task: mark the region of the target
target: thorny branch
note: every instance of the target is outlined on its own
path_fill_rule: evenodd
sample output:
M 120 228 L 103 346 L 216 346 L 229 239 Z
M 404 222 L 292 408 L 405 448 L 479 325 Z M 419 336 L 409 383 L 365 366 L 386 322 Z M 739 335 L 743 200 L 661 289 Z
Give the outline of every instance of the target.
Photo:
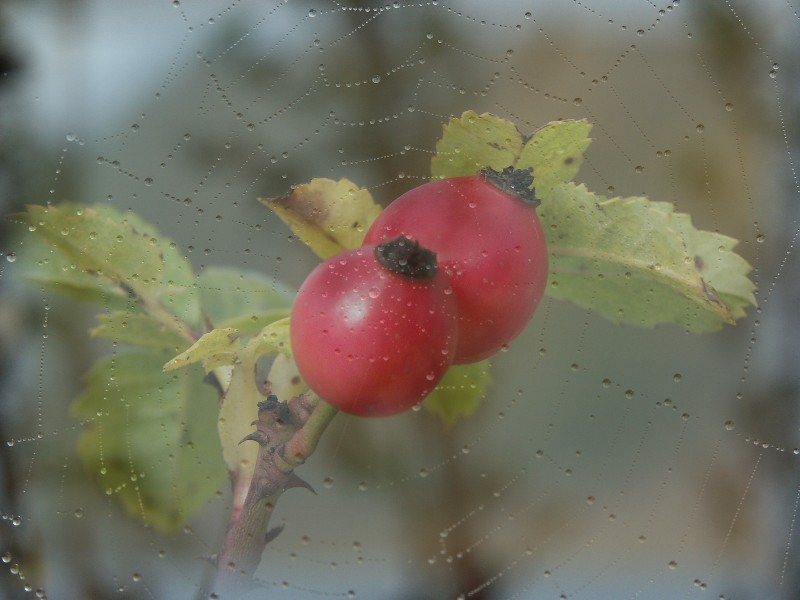
M 314 451 L 323 432 L 337 412 L 335 408 L 309 393 L 304 393 L 284 403 L 272 394 L 258 404 L 258 419 L 253 422 L 255 430 L 243 439 L 242 443 L 253 441 L 260 445 L 252 479 L 242 509 L 234 511 L 228 524 L 222 548 L 217 558 L 217 571 L 216 592 L 224 597 L 236 597 L 253 587 L 253 577 L 267 542 L 276 534 L 269 530 L 269 521 L 276 502 L 283 492 L 293 487 L 304 487 L 313 491 L 312 487 L 294 473 L 294 469 L 303 464 Z

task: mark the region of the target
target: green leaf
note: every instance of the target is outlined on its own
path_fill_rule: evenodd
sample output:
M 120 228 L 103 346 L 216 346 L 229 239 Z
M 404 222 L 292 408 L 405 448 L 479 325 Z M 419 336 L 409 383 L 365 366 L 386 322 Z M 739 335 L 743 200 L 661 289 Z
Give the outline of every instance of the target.
M 457 365 L 450 367 L 438 385 L 426 398 L 423 402 L 423 406 L 429 411 L 439 416 L 448 428 L 460 418 L 472 415 L 485 397 L 487 389 L 491 382 L 488 360 L 464 365 Z
M 151 307 L 161 304 L 181 321 L 193 327 L 200 326 L 199 303 L 191 267 L 174 242 L 162 237 L 155 228 L 130 211 L 124 214 L 107 205 L 86 207 L 70 204 L 56 206 L 29 205 L 26 212 L 15 216 L 32 228 L 36 235 L 61 254 L 60 259 L 52 256 L 41 262 L 42 269 L 33 276 L 49 288 L 112 308 L 121 308 L 119 298 L 134 298 L 142 300 Z M 96 276 L 95 282 L 90 282 L 91 276 Z
M 509 166 L 514 165 L 523 147 L 523 137 L 512 123 L 489 113 L 479 115 L 473 111 L 465 111 L 460 118 L 453 118 L 448 124 L 444 125 L 442 138 L 436 143 L 436 153 L 431 162 L 431 174 L 434 179 L 474 175 L 487 166 L 499 171 Z
M 295 294 L 290 289 L 279 282 L 260 273 L 230 268 L 211 267 L 204 270 L 197 279 L 197 286 L 203 311 L 215 328 L 235 328 L 243 335 L 255 333 L 270 323 L 288 315 Z
M 266 206 L 272 210 L 289 226 L 292 231 L 323 260 L 340 253 L 345 250 L 360 247 L 368 228 L 381 211 L 381 207 L 374 202 L 368 190 L 359 187 L 348 179 L 332 180 L 318 177 L 307 184 L 296 185 L 287 196 L 270 199 L 258 199 Z
M 694 230 L 689 215 L 678 213 L 672 213 L 672 206 L 667 204 L 671 213 L 671 224 L 684 238 L 687 244 L 688 253 L 695 257 L 695 265 L 709 288 L 728 309 L 735 320 L 746 316 L 745 307 L 758 305 L 754 295 L 756 287 L 746 275 L 753 269 L 744 258 L 733 252 L 733 248 L 739 243 L 736 239 L 714 232 Z
M 563 184 L 555 187 L 544 199 L 538 210 L 547 239 L 550 256 L 550 275 L 548 291 L 553 296 L 570 299 L 580 305 L 594 309 L 613 321 L 651 327 L 659 323 L 673 322 L 692 332 L 713 331 L 743 315 L 745 305 L 755 304 L 752 282 L 746 277 L 751 268 L 743 259 L 730 251 L 736 241 L 692 227 L 688 215 L 674 213 L 671 205 L 638 197 L 609 199 L 589 192 L 584 185 Z M 722 286 L 719 292 L 714 287 L 715 283 Z
M 46 291 L 58 293 L 74 299 L 102 306 L 109 309 L 122 309 L 132 311 L 141 311 L 142 307 L 119 287 L 112 285 L 105 280 L 78 269 L 57 250 L 35 234 L 24 239 L 24 252 L 20 253 L 19 268 L 14 270 L 20 277 Z
M 517 168 L 533 167 L 534 185 L 537 197 L 541 198 L 549 193 L 555 185 L 573 180 L 583 161 L 583 153 L 592 141 L 588 136 L 592 126 L 585 119 L 574 121 L 558 121 L 550 123 L 535 132 L 525 145 L 514 165 Z
M 161 323 L 147 314 L 122 310 L 96 315 L 100 325 L 90 330 L 91 335 L 97 337 L 104 337 L 122 343 L 163 352 L 178 352 L 189 344 L 183 337 L 173 330 L 167 328 Z
M 236 362 L 240 348 L 239 332 L 232 328 L 222 328 L 213 330 L 205 334 L 190 347 L 164 364 L 162 369 L 166 372 L 182 368 L 201 361 L 207 374 L 218 367 L 232 365 Z
M 123 214 L 107 205 L 96 205 L 91 207 L 100 214 L 118 222 L 126 223 L 140 234 L 148 237 L 150 243 L 156 245 L 161 255 L 164 268 L 161 281 L 160 298 L 169 311 L 191 327 L 198 328 L 202 324 L 201 319 L 199 295 L 195 285 L 195 277 L 191 265 L 173 240 L 162 235 L 155 226 L 145 221 L 137 214 L 129 211 Z
M 61 207 L 28 205 L 27 212 L 17 216 L 36 228 L 36 233 L 58 250 L 79 270 L 103 276 L 124 290 L 129 290 L 141 297 L 152 297 L 160 282 L 164 269 L 159 248 L 150 236 L 140 234 L 129 224 L 123 223 L 91 208 L 66 205 Z
M 151 352 L 120 352 L 115 355 L 98 361 L 88 374 L 85 391 L 73 402 L 72 413 L 86 423 L 78 442 L 78 452 L 87 471 L 107 494 L 118 499 L 129 513 L 162 532 L 175 532 L 208 501 L 224 483 L 226 475 L 215 426 L 218 403 L 214 389 L 202 383 L 202 372 L 197 368 L 178 373 L 163 373 L 161 367 L 167 355 Z

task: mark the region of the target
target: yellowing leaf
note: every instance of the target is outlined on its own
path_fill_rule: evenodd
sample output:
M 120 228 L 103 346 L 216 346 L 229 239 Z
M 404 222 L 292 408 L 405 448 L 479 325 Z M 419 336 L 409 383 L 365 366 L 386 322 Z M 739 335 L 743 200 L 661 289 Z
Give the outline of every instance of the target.
M 436 153 L 431 162 L 431 174 L 434 179 L 474 175 L 487 165 L 498 171 L 515 164 L 523 145 L 523 137 L 512 123 L 489 113 L 478 114 L 473 111 L 467 111 L 459 118 L 454 118 L 444 126 L 442 138 L 436 143 Z
M 238 331 L 232 328 L 220 328 L 207 333 L 188 349 L 165 364 L 164 371 L 169 371 L 201 362 L 206 372 L 216 371 L 224 392 L 217 422 L 218 434 L 222 447 L 223 457 L 228 468 L 241 482 L 251 477 L 257 453 L 257 444 L 240 444 L 241 440 L 252 431 L 252 423 L 257 417 L 258 411 L 257 404 L 263 397 L 256 382 L 256 362 L 262 356 L 277 349 L 269 343 L 270 336 L 256 335 L 243 346 Z
M 296 365 L 292 359 L 285 354 L 281 353 L 275 356 L 268 375 L 268 379 L 271 384 L 272 391 L 277 397 L 281 401 L 285 402 L 298 395 L 304 392 L 308 389 L 307 385 L 303 382 Z
M 381 211 L 381 207 L 374 202 L 369 192 L 346 179 L 336 181 L 318 177 L 307 184 L 298 185 L 287 196 L 269 199 L 258 200 L 271 209 L 289 226 L 291 230 L 321 258 L 326 259 L 348 249 L 359 247 L 370 225 Z
M 638 197 L 608 199 L 589 192 L 585 186 L 570 184 L 557 185 L 543 200 L 538 210 L 547 239 L 550 256 L 550 275 L 548 291 L 553 296 L 570 299 L 580 305 L 594 309 L 613 321 L 651 327 L 658 323 L 673 322 L 693 332 L 716 330 L 742 316 L 747 305 L 755 304 L 753 285 L 747 277 L 750 267 L 743 259 L 729 250 L 736 242 L 718 234 L 697 230 L 692 226 L 688 215 L 674 213 L 671 205 Z
M 257 386 L 255 374 L 256 360 L 252 353 L 242 352 L 237 358 L 236 364 L 233 368 L 229 385 L 223 398 L 218 417 L 217 428 L 224 460 L 228 469 L 243 485 L 251 479 L 258 452 L 258 445 L 253 443 L 240 443 L 244 437 L 253 431 L 252 422 L 257 419 L 258 413 L 257 403 L 264 399 Z
M 236 353 L 229 385 L 224 395 L 218 421 L 218 431 L 223 451 L 224 460 L 230 472 L 234 474 L 239 485 L 245 485 L 252 476 L 258 451 L 258 444 L 241 444 L 242 439 L 253 431 L 252 423 L 258 418 L 258 402 L 264 399 L 256 379 L 256 366 L 258 359 L 277 348 L 269 343 L 269 336 L 256 335 L 251 338 L 246 345 Z M 286 370 L 286 366 L 276 369 L 278 355 L 270 371 L 269 377 L 278 376 L 277 389 L 273 388 L 274 393 L 285 393 L 287 383 L 281 376 L 293 377 Z M 281 396 L 282 401 L 288 399 Z
M 290 318 L 286 317 L 282 319 L 277 320 L 263 328 L 261 332 L 251 340 L 251 344 L 264 344 L 271 349 L 276 349 L 283 354 L 290 358 L 292 357 L 289 326 L 290 324 Z
M 213 329 L 204 335 L 186 350 L 163 365 L 163 371 L 170 371 L 184 367 L 201 361 L 207 373 L 218 367 L 232 365 L 236 360 L 240 347 L 239 335 L 238 331 L 232 328 Z

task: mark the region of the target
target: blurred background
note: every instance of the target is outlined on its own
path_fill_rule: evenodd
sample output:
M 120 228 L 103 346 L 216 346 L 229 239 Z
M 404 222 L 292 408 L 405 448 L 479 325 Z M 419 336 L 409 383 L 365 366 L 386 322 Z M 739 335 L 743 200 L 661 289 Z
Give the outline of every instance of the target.
M 7 0 L 0 5 L 0 208 L 5 216 L 30 203 L 74 201 L 133 210 L 177 242 L 198 272 L 215 265 L 252 269 L 296 288 L 317 261 L 255 197 L 275 197 L 314 177 L 347 178 L 365 187 L 383 204 L 424 181 L 443 123 L 466 110 L 497 113 L 528 133 L 557 118 L 589 118 L 593 140 L 577 179 L 603 195 L 647 195 L 691 214 L 696 226 L 739 238 L 738 251 L 753 265 L 759 308 L 735 326 L 714 334 L 690 335 L 671 325 L 648 330 L 616 325 L 570 303 L 546 299 L 523 335 L 493 361 L 493 384 L 476 415 L 448 429 L 423 410 L 376 422 L 339 416 L 301 473 L 319 492 L 287 491 L 273 517 L 286 529 L 263 555 L 260 598 L 349 597 L 395 600 L 682 597 L 792 599 L 800 596 L 800 547 L 795 529 L 800 485 L 797 468 L 800 301 L 798 170 L 798 8 L 782 0 L 689 2 L 604 1 L 294 2 L 151 0 Z M 203 559 L 217 551 L 231 505 L 226 485 L 183 530 L 168 536 L 143 526 L 88 476 L 74 450 L 82 425 L 68 412 L 89 366 L 110 347 L 88 336 L 94 309 L 44 291 L 21 278 L 29 232 L 8 218 L 0 223 L 0 442 L 0 598 L 207 598 L 214 572 Z

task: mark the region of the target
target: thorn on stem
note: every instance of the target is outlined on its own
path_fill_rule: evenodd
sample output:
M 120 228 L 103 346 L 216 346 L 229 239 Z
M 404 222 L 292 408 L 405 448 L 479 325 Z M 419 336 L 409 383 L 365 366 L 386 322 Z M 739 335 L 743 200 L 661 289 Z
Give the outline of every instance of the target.
M 285 485 L 284 486 L 284 490 L 299 487 L 304 488 L 309 490 L 316 495 L 317 494 L 314 488 L 307 482 L 296 474 L 292 472 L 289 476 Z
M 280 525 L 272 528 L 268 530 L 265 536 L 265 543 L 268 544 L 274 540 L 284 530 L 285 524 Z
M 261 447 L 266 446 L 268 442 L 268 438 L 262 431 L 256 430 L 243 438 L 239 443 L 240 444 L 246 441 L 253 441 L 257 442 Z

